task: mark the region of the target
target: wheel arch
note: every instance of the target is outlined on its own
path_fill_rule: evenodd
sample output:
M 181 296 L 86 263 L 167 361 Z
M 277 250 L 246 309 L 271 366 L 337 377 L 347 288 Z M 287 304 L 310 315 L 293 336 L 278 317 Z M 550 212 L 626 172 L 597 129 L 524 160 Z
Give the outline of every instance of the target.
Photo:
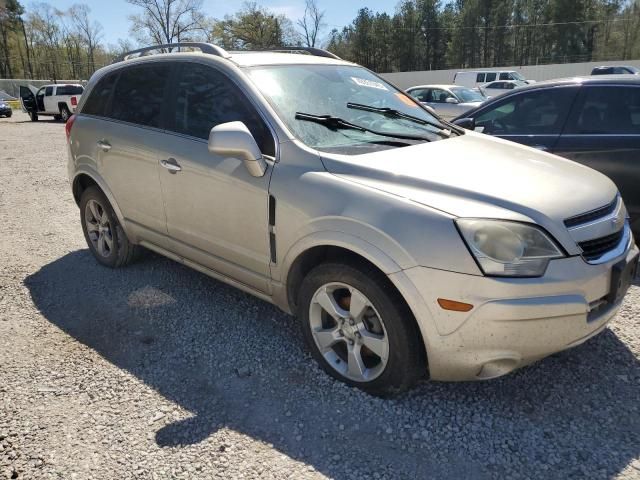
M 72 191 L 75 202 L 79 207 L 82 194 L 88 187 L 96 186 L 104 193 L 112 207 L 117 217 L 120 224 L 127 234 L 129 235 L 123 215 L 112 193 L 100 176 L 94 172 L 87 169 L 81 169 L 75 175 L 72 182 Z
M 382 256 L 375 258 L 372 254 L 376 247 L 364 252 L 341 245 L 325 243 L 314 245 L 300 252 L 290 263 L 283 287 L 287 307 L 289 312 L 296 316 L 298 310 L 297 299 L 300 287 L 305 276 L 316 266 L 331 261 L 337 261 L 357 267 L 359 265 L 367 267 L 379 273 L 381 279 L 385 282 L 385 286 L 393 290 L 411 316 L 420 337 L 423 358 L 427 360 L 427 344 L 423 327 L 418 320 L 412 305 L 406 299 L 400 284 L 396 282 L 395 276 L 389 274 L 402 272 L 401 268 L 383 252 L 378 251 Z

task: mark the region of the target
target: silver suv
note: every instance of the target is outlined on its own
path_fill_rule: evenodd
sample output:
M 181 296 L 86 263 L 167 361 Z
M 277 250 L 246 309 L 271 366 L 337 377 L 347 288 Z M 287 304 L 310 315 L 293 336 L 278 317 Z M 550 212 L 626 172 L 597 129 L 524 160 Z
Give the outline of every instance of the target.
M 428 373 L 435 380 L 491 379 L 582 342 L 602 331 L 617 311 L 635 273 L 638 255 L 629 226 L 625 206 L 613 183 L 600 173 L 561 158 L 510 142 L 462 130 L 430 114 L 420 103 L 363 67 L 340 60 L 328 52 L 228 52 L 210 44 L 182 44 L 171 53 L 148 55 L 155 47 L 139 50 L 94 74 L 75 115 L 67 124 L 70 179 L 88 246 L 101 265 L 120 268 L 133 260 L 140 246 L 150 249 L 252 294 L 298 316 L 310 351 L 325 371 L 348 384 L 381 395 L 405 390 Z

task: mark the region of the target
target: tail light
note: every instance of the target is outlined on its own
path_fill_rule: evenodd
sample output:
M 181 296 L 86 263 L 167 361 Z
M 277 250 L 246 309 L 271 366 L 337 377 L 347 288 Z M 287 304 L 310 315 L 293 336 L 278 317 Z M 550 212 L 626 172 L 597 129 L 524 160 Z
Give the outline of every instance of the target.
M 77 105 L 77 97 L 73 96 L 72 96 L 70 100 L 71 105 L 74 107 L 78 106 Z
M 67 141 L 68 143 L 70 140 L 70 136 L 72 127 L 74 122 L 76 118 L 75 114 L 68 119 L 65 125 L 65 129 Z

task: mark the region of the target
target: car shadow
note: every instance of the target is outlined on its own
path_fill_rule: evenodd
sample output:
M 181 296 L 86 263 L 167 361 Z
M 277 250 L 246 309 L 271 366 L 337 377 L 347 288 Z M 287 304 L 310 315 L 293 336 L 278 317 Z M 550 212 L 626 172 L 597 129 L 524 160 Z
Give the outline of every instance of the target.
M 391 400 L 376 399 L 335 381 L 320 371 L 305 351 L 296 320 L 268 304 L 171 261 L 151 254 L 126 269 L 112 270 L 99 266 L 87 250 L 76 250 L 48 264 L 24 280 L 34 303 L 47 320 L 118 367 L 126 370 L 167 398 L 192 413 L 192 417 L 159 427 L 150 426 L 160 447 L 186 447 L 203 441 L 223 426 L 270 444 L 287 456 L 298 459 L 333 478 L 371 478 L 377 471 L 403 478 L 491 478 L 507 476 L 521 464 L 520 476 L 551 478 L 555 468 L 582 479 L 599 471 L 601 478 L 614 476 L 640 454 L 639 396 L 640 364 L 628 347 L 609 329 L 583 345 L 498 380 L 478 383 L 424 382 L 407 394 Z

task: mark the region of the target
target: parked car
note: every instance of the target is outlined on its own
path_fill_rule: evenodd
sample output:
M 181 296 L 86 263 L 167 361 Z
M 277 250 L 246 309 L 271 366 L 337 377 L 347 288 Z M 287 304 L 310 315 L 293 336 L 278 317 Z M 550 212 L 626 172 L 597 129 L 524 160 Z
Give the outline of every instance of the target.
M 53 84 L 51 85 L 46 85 L 38 89 L 32 86 L 20 86 L 19 90 L 22 108 L 24 112 L 28 113 L 32 121 L 37 121 L 40 116 L 52 116 L 57 120 L 63 120 L 65 123 L 75 110 L 80 100 L 84 90 L 83 86 L 79 84 Z
M 454 75 L 453 84 L 474 88 L 497 80 L 504 81 L 519 81 L 527 83 L 536 83 L 531 80 L 527 80 L 519 73 L 515 71 L 505 70 L 483 70 L 479 71 L 464 71 L 458 72 Z
M 522 81 L 495 81 L 478 87 L 481 92 L 487 99 L 496 97 L 513 90 L 527 85 L 527 83 Z
M 76 113 L 66 124 L 70 180 L 88 247 L 99 264 L 118 268 L 131 262 L 142 245 L 296 314 L 311 353 L 325 371 L 348 384 L 381 396 L 405 390 L 428 372 L 436 380 L 473 380 L 493 378 L 580 343 L 602 331 L 618 310 L 637 266 L 638 251 L 630 232 L 626 209 L 613 182 L 598 172 L 548 154 L 439 122 L 425 107 L 372 72 L 319 49 L 306 49 L 313 54 L 258 52 L 231 53 L 211 44 L 192 43 L 139 49 L 93 75 Z M 160 48 L 172 48 L 176 53 L 148 55 Z M 202 52 L 176 52 L 178 46 Z
M 2 101 L 0 101 L 0 117 L 6 117 L 8 118 L 12 116 L 12 108 L 6 103 Z
M 592 70 L 591 75 L 610 75 L 627 74 L 640 75 L 640 71 L 638 68 L 631 66 L 599 66 L 601 67 L 596 67 Z
M 426 85 L 408 88 L 407 93 L 424 105 L 431 107 L 440 116 L 445 119 L 451 119 L 460 115 L 482 104 L 487 99 L 478 91 L 454 85 Z
M 638 161 L 640 154 L 640 77 L 625 76 L 587 77 L 545 82 L 525 87 L 493 100 L 455 120 L 459 123 L 483 132 L 559 155 L 596 169 L 610 177 L 616 184 L 621 192 L 631 216 L 634 232 L 640 236 L 640 165 Z

